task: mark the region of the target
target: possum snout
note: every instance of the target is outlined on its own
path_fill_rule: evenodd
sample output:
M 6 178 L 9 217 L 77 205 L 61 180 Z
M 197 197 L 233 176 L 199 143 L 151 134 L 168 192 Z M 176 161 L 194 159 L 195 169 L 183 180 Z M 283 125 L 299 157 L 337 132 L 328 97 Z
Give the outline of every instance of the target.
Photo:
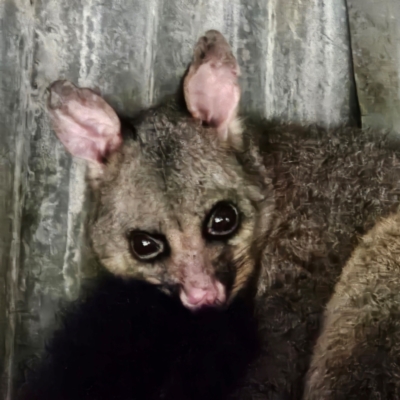
M 223 305 L 226 300 L 226 293 L 225 288 L 222 283 L 214 279 L 210 279 L 205 286 L 201 287 L 195 286 L 190 284 L 183 285 L 180 292 L 180 298 L 184 306 L 190 309 L 195 310 L 201 308 L 205 306 L 216 306 Z
M 170 236 L 170 242 L 175 252 L 173 252 L 170 268 L 170 272 L 180 282 L 180 298 L 184 306 L 190 309 L 197 309 L 206 306 L 217 306 L 226 302 L 226 290 L 224 286 L 215 276 L 215 272 L 203 240 L 200 236 L 192 232 L 188 232 L 183 235 L 177 232 Z

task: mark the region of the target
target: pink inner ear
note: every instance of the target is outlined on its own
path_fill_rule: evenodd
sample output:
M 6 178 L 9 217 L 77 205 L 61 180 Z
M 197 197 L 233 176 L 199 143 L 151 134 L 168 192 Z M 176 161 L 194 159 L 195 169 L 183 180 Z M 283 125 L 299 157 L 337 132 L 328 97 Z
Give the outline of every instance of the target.
M 240 99 L 240 90 L 237 81 L 237 75 L 231 66 L 225 64 L 212 62 L 208 62 L 201 65 L 192 76 L 188 75 L 186 90 L 186 98 L 189 110 L 195 118 L 198 118 L 219 129 L 225 129 L 234 117 L 236 109 Z
M 57 81 L 51 86 L 48 104 L 50 117 L 51 117 L 56 134 L 69 152 L 76 157 L 101 163 L 108 155 L 118 149 L 122 142 L 120 131 L 120 122 L 118 117 L 112 108 L 98 95 L 89 89 L 81 89 L 66 81 Z

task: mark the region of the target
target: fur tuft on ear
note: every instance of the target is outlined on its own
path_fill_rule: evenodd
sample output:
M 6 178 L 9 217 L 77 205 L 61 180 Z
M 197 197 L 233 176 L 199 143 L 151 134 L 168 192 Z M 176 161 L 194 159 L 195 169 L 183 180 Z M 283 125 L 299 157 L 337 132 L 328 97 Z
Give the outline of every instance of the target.
M 184 91 L 185 99 L 188 109 L 193 117 L 201 120 L 211 126 L 216 127 L 220 140 L 227 140 L 230 133 L 230 124 L 234 123 L 240 98 L 240 90 L 237 79 L 240 74 L 240 69 L 227 41 L 221 33 L 215 30 L 209 30 L 198 41 L 195 47 L 193 60 L 186 77 L 184 81 Z
M 120 121 L 116 113 L 96 91 L 86 88 L 79 88 L 70 82 L 65 80 L 60 80 L 53 83 L 49 89 L 50 93 L 47 104 L 50 118 L 52 122 L 56 135 L 66 148 L 73 156 L 87 160 L 101 165 L 108 156 L 119 148 L 122 143 Z

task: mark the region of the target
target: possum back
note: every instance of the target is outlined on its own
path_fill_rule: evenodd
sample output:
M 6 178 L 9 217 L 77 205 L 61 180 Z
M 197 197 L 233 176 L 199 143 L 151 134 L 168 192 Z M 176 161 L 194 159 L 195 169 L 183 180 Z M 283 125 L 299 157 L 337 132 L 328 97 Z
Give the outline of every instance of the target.
M 379 218 L 397 210 L 400 196 L 400 150 L 386 139 L 385 132 L 370 132 L 352 128 L 343 128 L 328 131 L 319 127 L 256 122 L 249 125 L 258 139 L 268 172 L 273 182 L 275 198 L 275 207 L 274 221 L 266 239 L 259 283 L 257 303 L 263 352 L 248 372 L 248 384 L 237 393 L 237 399 L 250 399 L 254 396 L 266 396 L 289 399 L 299 399 L 303 390 L 303 378 L 308 368 L 314 344 L 320 332 L 320 323 L 325 305 L 330 298 L 343 267 L 363 234 L 369 230 Z
M 399 377 L 400 373 L 399 363 L 400 359 L 400 326 L 399 322 L 400 312 L 400 214 L 396 213 L 378 222 L 371 231 L 366 234 L 343 270 L 342 276 L 335 288 L 335 292 L 327 306 L 323 328 L 315 348 L 310 369 L 308 375 L 305 399 L 345 399 L 372 398 L 395 399 L 400 395 Z

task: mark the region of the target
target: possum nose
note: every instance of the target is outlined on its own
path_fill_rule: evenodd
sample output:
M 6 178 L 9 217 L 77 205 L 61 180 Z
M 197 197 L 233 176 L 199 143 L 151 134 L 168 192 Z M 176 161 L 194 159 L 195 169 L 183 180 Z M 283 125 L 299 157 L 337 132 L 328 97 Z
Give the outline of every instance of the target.
M 225 302 L 225 291 L 223 286 L 220 282 L 216 281 L 211 283 L 205 287 L 197 287 L 190 285 L 184 285 L 181 290 L 180 297 L 183 305 L 190 309 L 196 309 L 200 308 L 204 306 L 215 306 L 220 305 Z
M 190 291 L 186 294 L 186 298 L 188 302 L 192 305 L 198 305 L 204 303 L 213 303 L 216 299 L 216 295 L 211 291 L 209 291 L 205 289 L 199 289 L 195 288 Z

